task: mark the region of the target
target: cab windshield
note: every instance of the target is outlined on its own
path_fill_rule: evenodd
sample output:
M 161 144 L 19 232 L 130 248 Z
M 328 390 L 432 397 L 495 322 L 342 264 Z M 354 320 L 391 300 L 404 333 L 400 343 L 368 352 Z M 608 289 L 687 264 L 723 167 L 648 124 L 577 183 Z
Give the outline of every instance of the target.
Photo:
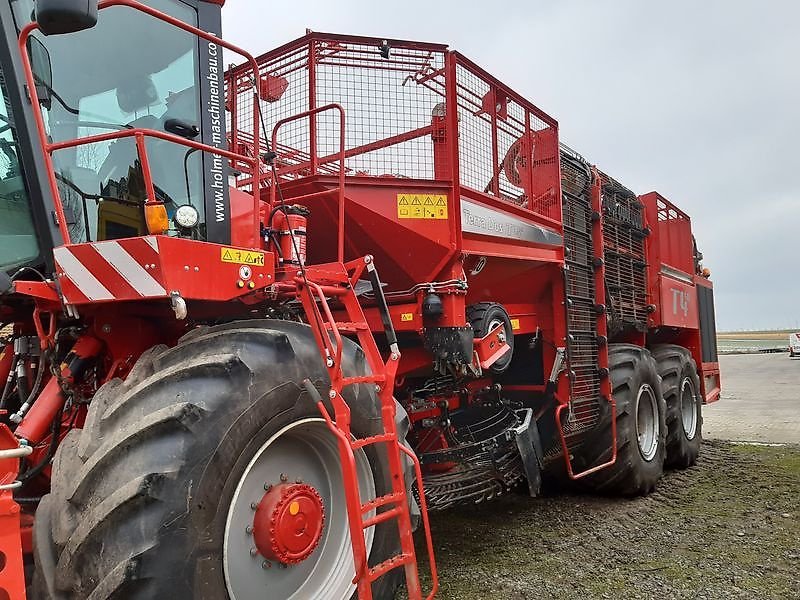
M 5 270 L 27 263 L 38 256 L 39 252 L 36 234 L 31 214 L 30 198 L 26 189 L 19 153 L 14 116 L 12 115 L 6 93 L 6 86 L 2 70 L 0 70 L 0 269 Z
M 37 74 L 37 86 L 47 131 L 51 141 L 57 142 L 131 128 L 146 128 L 175 133 L 175 123 L 200 130 L 198 49 L 197 38 L 166 23 L 124 6 L 114 6 L 100 11 L 97 27 L 76 33 L 49 37 L 33 34 L 46 47 L 53 81 L 43 81 Z M 133 137 L 58 150 L 52 156 L 72 243 L 135 236 L 147 233 L 142 211 L 146 196 L 143 176 Z M 181 145 L 147 137 L 146 146 L 157 198 L 165 203 L 170 219 L 178 206 L 192 203 L 201 215 L 200 236 L 204 230 L 201 154 Z M 197 11 L 178 0 L 150 0 L 149 5 L 192 25 L 197 25 Z M 33 6 L 32 0 L 12 0 L 19 28 L 29 21 Z

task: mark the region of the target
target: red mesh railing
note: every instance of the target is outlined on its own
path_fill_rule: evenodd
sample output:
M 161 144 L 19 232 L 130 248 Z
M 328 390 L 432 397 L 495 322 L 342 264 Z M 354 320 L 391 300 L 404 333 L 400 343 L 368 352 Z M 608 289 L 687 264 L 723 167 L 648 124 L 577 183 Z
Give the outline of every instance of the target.
M 385 47 L 380 39 L 322 34 L 310 34 L 257 58 L 260 69 L 261 112 L 268 132 L 274 123 L 294 114 L 331 103 L 341 104 L 346 116 L 346 175 L 360 176 L 458 180 L 461 185 L 527 209 L 555 223 L 561 221 L 557 132 L 556 122 L 462 56 L 436 44 L 392 41 Z M 322 114 L 283 127 L 275 149 L 277 174 L 283 181 L 311 175 L 335 175 L 338 171 L 339 126 L 333 114 Z M 229 138 L 244 154 L 252 141 L 251 116 L 256 109 L 253 80 L 238 66 L 228 73 Z M 447 118 L 447 107 L 457 110 L 458 121 Z M 249 188 L 250 178 L 242 176 L 238 185 Z M 270 185 L 268 173 L 263 173 L 266 186 Z

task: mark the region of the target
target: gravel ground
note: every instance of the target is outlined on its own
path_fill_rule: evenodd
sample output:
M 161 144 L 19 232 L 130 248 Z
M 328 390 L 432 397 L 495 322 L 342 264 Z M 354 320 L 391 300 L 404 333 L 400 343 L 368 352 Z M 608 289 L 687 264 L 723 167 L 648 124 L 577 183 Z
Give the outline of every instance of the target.
M 705 443 L 697 466 L 684 471 L 668 471 L 655 493 L 632 501 L 566 493 L 533 499 L 516 494 L 479 507 L 462 508 L 431 516 L 440 577 L 439 600 L 498 598 L 516 600 L 539 598 L 577 599 L 600 598 L 718 599 L 800 598 L 800 446 L 768 446 L 714 441 Z

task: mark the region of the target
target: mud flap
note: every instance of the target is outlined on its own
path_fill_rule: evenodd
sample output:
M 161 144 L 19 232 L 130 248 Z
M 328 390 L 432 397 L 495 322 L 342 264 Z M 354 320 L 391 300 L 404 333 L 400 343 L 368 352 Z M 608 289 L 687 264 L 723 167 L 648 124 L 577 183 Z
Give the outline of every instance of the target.
M 530 496 L 534 497 L 538 496 L 541 490 L 542 476 L 542 461 L 543 453 L 537 423 L 533 416 L 533 410 L 529 408 L 516 411 L 522 422 L 519 426 L 513 429 L 517 446 L 521 456 L 529 490 Z

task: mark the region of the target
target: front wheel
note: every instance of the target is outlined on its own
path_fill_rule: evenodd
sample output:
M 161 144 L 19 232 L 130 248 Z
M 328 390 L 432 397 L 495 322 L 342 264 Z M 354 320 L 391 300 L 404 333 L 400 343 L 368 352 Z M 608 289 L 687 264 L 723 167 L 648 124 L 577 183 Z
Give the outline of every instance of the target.
M 309 327 L 295 323 L 268 321 L 200 329 L 186 336 L 175 348 L 157 347 L 142 356 L 125 382 L 111 381 L 93 399 L 84 429 L 70 431 L 55 456 L 52 492 L 41 501 L 36 523 L 37 598 L 147 600 L 165 597 L 217 600 L 305 599 L 348 600 L 354 595 L 354 568 L 337 443 L 301 384 L 306 377 L 326 391 L 328 378 Z M 391 491 L 385 449 L 367 446 L 356 452 L 357 473 L 363 501 Z M 382 433 L 380 405 L 372 386 L 360 385 L 346 389 L 354 435 L 361 437 Z M 368 530 L 366 540 L 371 566 L 388 558 L 400 549 L 395 524 L 392 519 Z M 367 367 L 362 350 L 345 341 L 345 374 L 366 374 Z M 373 584 L 374 598 L 391 599 L 403 575 L 396 569 Z

